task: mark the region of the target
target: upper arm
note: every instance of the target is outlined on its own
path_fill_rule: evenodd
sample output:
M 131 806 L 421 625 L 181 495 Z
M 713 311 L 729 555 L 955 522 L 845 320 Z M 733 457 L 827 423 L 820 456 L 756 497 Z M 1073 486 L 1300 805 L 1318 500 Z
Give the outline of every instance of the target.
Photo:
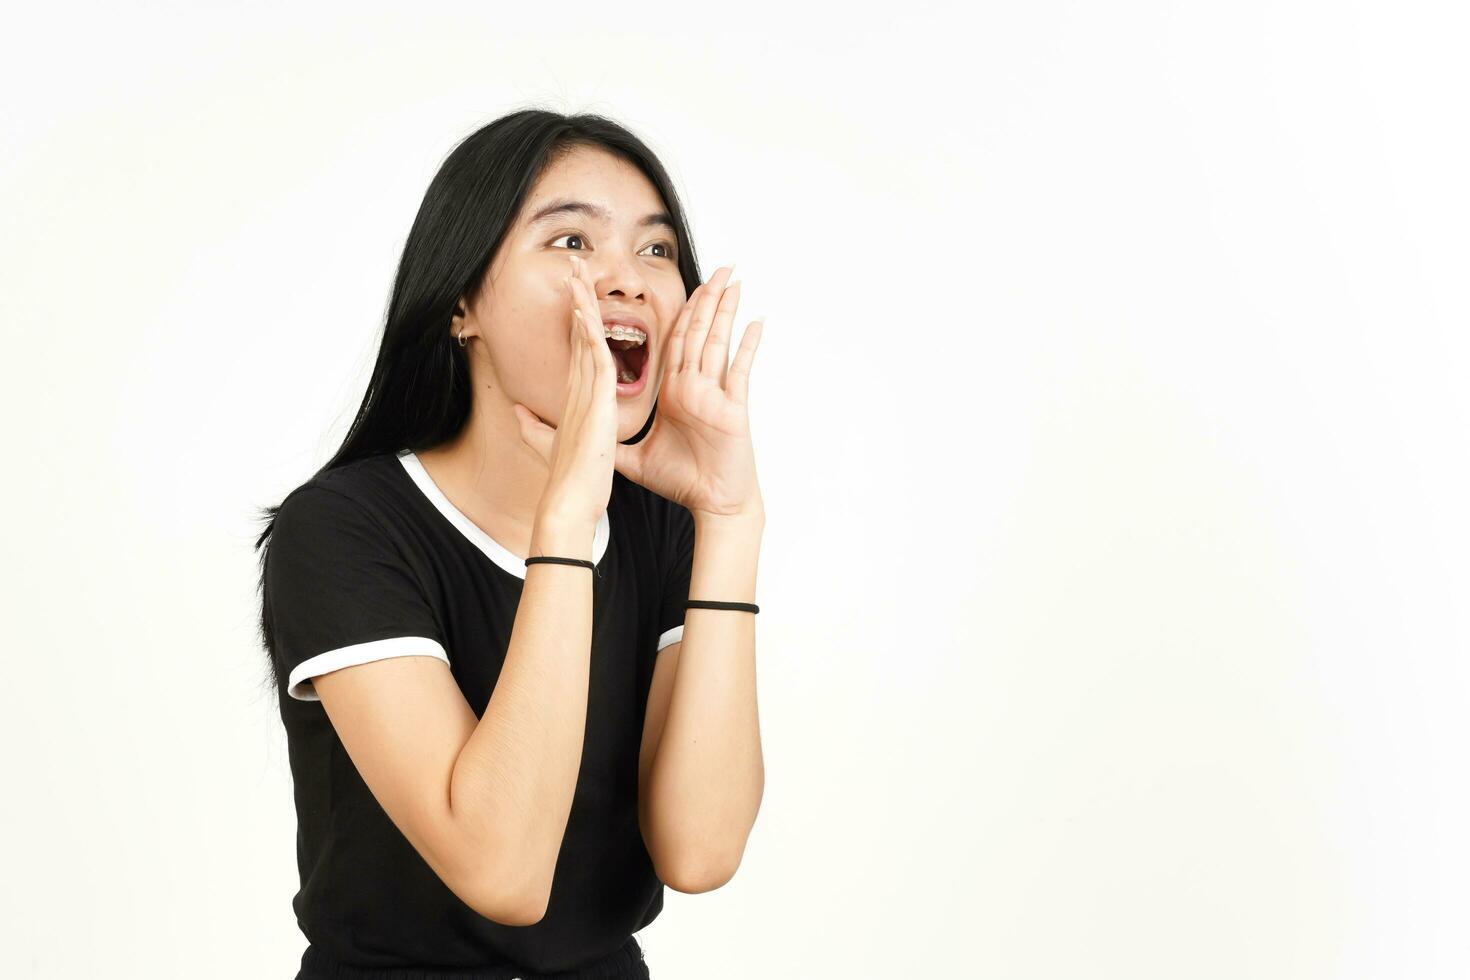
M 443 631 L 415 573 L 378 521 L 356 499 L 310 484 L 288 497 L 276 514 L 264 565 L 264 603 L 271 630 L 271 651 L 283 680 L 284 696 L 306 701 L 319 700 L 354 767 L 392 822 L 451 891 L 486 917 L 512 923 L 521 913 L 494 883 L 496 849 L 467 838 L 449 803 L 455 763 L 478 723 L 450 670 Z

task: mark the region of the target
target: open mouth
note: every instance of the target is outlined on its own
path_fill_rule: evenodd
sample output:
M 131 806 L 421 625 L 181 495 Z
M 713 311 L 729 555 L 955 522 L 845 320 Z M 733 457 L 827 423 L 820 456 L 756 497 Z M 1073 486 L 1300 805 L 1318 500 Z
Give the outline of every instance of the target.
M 616 365 L 618 382 L 624 384 L 633 384 L 641 380 L 648 361 L 648 352 L 646 344 L 630 340 L 607 338 L 607 343 Z

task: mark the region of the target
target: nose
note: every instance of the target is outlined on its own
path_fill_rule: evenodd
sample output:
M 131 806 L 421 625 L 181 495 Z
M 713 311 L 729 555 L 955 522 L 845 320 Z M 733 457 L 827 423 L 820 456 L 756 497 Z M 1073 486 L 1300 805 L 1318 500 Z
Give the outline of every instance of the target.
M 632 258 L 618 254 L 607 258 L 598 257 L 588 263 L 598 297 L 619 295 L 627 299 L 644 299 L 646 291 L 646 281 L 640 268 Z

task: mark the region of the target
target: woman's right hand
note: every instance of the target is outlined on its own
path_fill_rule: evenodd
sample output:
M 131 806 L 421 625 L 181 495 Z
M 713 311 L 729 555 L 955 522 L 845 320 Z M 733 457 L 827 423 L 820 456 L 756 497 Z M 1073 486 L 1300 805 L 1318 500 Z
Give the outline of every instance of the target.
M 565 402 L 559 426 L 553 428 L 520 403 L 513 404 L 522 439 L 547 461 L 551 472 L 538 509 L 538 520 L 544 515 L 552 515 L 557 519 L 595 525 L 609 505 L 616 453 L 618 417 L 615 362 L 606 343 L 600 310 L 593 285 L 579 257 L 572 255 L 573 272 L 564 281 L 569 291 L 571 330 L 571 355 Z

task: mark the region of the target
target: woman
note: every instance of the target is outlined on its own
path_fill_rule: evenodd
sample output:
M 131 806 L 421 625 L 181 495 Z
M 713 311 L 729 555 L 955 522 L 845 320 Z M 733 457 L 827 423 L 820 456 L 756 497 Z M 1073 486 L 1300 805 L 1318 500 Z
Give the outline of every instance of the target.
M 762 325 L 753 321 L 726 365 L 739 287 L 725 267 L 701 285 L 682 208 L 663 167 L 637 137 L 603 117 L 523 110 L 491 122 L 455 147 L 429 186 L 403 251 L 372 381 L 343 445 L 322 470 L 265 513 L 261 626 L 287 734 L 298 821 L 296 918 L 309 943 L 297 979 L 419 977 L 648 977 L 635 933 L 662 910 L 664 884 L 689 893 L 716 888 L 735 873 L 764 788 L 754 680 L 754 589 L 764 515 L 746 413 L 747 379 Z

